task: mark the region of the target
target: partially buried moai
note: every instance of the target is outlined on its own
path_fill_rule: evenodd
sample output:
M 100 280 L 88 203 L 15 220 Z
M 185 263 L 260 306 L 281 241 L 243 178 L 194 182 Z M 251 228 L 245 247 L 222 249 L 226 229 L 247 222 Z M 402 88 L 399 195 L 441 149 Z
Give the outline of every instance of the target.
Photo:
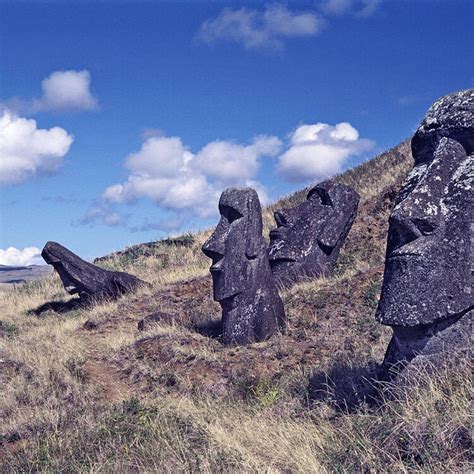
M 262 235 L 262 220 L 260 203 L 256 192 L 249 188 L 230 188 L 222 193 L 219 203 L 220 220 L 214 232 L 204 244 L 202 250 L 213 261 L 210 270 L 213 280 L 214 298 L 222 306 L 222 333 L 223 343 L 229 345 L 241 345 L 265 340 L 272 336 L 285 322 L 284 309 L 273 278 L 267 256 L 267 247 Z
M 81 300 L 85 302 L 105 298 L 115 298 L 138 287 L 147 284 L 133 275 L 124 272 L 110 271 L 104 269 L 85 261 L 63 246 L 55 242 L 49 241 L 45 246 L 41 254 L 46 263 L 51 264 L 59 275 L 66 291 L 71 295 L 78 294 Z
M 278 210 L 273 214 L 278 227 L 270 232 L 269 258 L 272 271 L 278 283 L 286 285 L 296 282 L 306 277 L 316 277 L 331 274 L 342 245 L 350 230 L 356 216 L 359 202 L 359 195 L 351 188 L 343 184 L 326 182 L 313 187 L 309 192 L 306 201 L 295 207 Z
M 446 95 L 432 105 L 416 132 L 411 143 L 415 164 L 398 195 L 390 217 L 384 280 L 376 318 L 383 324 L 392 326 L 393 336 L 386 353 L 384 364 L 385 374 L 389 375 L 395 364 L 408 362 L 417 357 L 426 358 L 445 350 L 469 347 L 474 303 L 472 284 L 473 280 L 474 220 L 474 89 Z

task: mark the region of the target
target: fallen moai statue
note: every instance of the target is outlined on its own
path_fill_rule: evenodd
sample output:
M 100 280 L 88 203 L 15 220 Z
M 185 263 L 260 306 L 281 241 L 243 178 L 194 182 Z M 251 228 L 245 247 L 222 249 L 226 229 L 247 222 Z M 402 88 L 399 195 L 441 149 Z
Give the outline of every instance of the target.
M 284 308 L 276 287 L 267 256 L 267 247 L 262 234 L 262 220 L 260 203 L 256 192 L 249 188 L 240 189 L 233 188 L 223 191 L 219 202 L 220 220 L 214 232 L 204 244 L 202 250 L 213 262 L 210 270 L 213 281 L 214 299 L 219 302 L 222 308 L 222 336 L 224 344 L 241 345 L 264 340 L 272 336 L 285 322 Z
M 284 285 L 294 283 L 306 277 L 314 277 L 331 274 L 343 243 L 349 232 L 356 216 L 359 202 L 359 195 L 351 188 L 343 184 L 326 182 L 316 186 L 309 191 L 306 201 L 295 207 L 278 210 L 273 214 L 278 227 L 270 232 L 269 258 L 272 271 L 278 283 Z
M 474 219 L 474 89 L 444 96 L 432 105 L 416 132 L 411 143 L 415 164 L 398 195 L 390 217 L 384 280 L 376 318 L 383 324 L 392 326 L 393 336 L 386 353 L 383 367 L 385 376 L 389 377 L 392 368 L 432 356 L 446 350 L 468 348 L 470 343 L 474 305 L 473 281 Z
M 45 246 L 41 254 L 46 263 L 51 264 L 58 273 L 61 279 L 65 289 L 70 295 L 78 294 L 81 299 L 86 300 L 106 298 L 115 298 L 141 285 L 145 285 L 145 282 L 131 275 L 124 272 L 110 271 L 103 269 L 85 261 L 63 246 L 55 242 L 48 242 Z

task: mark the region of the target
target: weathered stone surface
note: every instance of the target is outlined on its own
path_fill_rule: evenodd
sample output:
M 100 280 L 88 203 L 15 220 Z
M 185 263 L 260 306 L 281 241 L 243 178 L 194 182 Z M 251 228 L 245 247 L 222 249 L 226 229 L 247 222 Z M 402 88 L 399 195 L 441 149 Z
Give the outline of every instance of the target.
M 269 258 L 272 271 L 278 283 L 285 285 L 293 283 L 306 277 L 314 277 L 331 274 L 342 245 L 350 230 L 357 213 L 359 198 L 358 194 L 351 188 L 343 184 L 326 182 L 316 186 L 309 191 L 306 201 L 296 207 L 278 210 L 273 214 L 278 227 L 270 232 Z
M 390 370 L 394 365 L 409 362 L 423 361 L 443 351 L 457 351 L 470 348 L 471 344 L 472 330 L 472 322 L 474 311 L 470 310 L 461 316 L 452 317 L 432 324 L 404 327 L 399 326 L 393 328 L 393 335 L 386 352 L 384 360 L 384 367 L 385 371 Z
M 262 224 L 261 209 L 257 194 L 253 189 L 247 188 L 243 189 L 231 188 L 222 193 L 219 204 L 221 218 L 213 234 L 203 245 L 202 250 L 213 262 L 210 271 L 213 279 L 214 299 L 219 302 L 222 308 L 222 336 L 224 344 L 233 344 L 240 345 L 264 340 L 272 336 L 285 321 L 284 309 L 272 275 L 267 255 L 267 247 L 262 235 Z
M 83 260 L 72 252 L 58 243 L 52 242 L 48 242 L 45 246 L 42 252 L 42 256 L 46 263 L 51 264 L 58 273 L 61 279 L 65 289 L 70 295 L 79 294 L 80 298 L 85 300 L 117 297 L 145 283 L 141 280 L 127 273 L 105 270 Z
M 412 148 L 415 164 L 397 197 L 390 217 L 384 280 L 376 318 L 382 323 L 393 327 L 394 335 L 386 354 L 385 366 L 401 361 L 410 361 L 417 354 L 427 354 L 439 351 L 443 346 L 468 344 L 453 327 L 465 327 L 471 319 L 474 302 L 472 283 L 474 240 L 474 89 L 444 96 L 431 107 L 412 140 Z

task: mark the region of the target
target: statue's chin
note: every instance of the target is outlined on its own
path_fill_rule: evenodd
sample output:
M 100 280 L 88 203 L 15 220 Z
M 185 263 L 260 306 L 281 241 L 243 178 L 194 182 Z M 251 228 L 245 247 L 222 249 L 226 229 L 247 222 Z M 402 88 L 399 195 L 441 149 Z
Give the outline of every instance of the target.
M 244 290 L 237 292 L 230 293 L 232 294 L 226 293 L 214 293 L 214 300 L 218 302 L 222 305 L 225 305 L 231 307 L 235 304 L 237 304 L 236 302 L 236 298 L 244 292 Z

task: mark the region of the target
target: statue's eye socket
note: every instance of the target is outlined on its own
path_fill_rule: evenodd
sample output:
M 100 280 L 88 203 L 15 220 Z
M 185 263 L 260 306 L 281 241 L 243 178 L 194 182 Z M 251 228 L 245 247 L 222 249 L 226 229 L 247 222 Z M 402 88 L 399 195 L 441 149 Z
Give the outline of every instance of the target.
M 320 188 L 314 188 L 308 193 L 307 200 L 316 198 L 316 195 L 319 199 L 321 204 L 325 206 L 331 206 L 331 208 L 333 204 L 328 192 L 324 189 Z
M 234 208 L 226 206 L 222 209 L 222 214 L 226 217 L 229 223 L 231 223 L 241 218 L 242 214 Z
M 427 236 L 433 234 L 436 228 L 436 224 L 427 220 L 423 219 L 416 219 L 416 218 L 412 220 L 415 225 L 421 233 L 422 235 Z

